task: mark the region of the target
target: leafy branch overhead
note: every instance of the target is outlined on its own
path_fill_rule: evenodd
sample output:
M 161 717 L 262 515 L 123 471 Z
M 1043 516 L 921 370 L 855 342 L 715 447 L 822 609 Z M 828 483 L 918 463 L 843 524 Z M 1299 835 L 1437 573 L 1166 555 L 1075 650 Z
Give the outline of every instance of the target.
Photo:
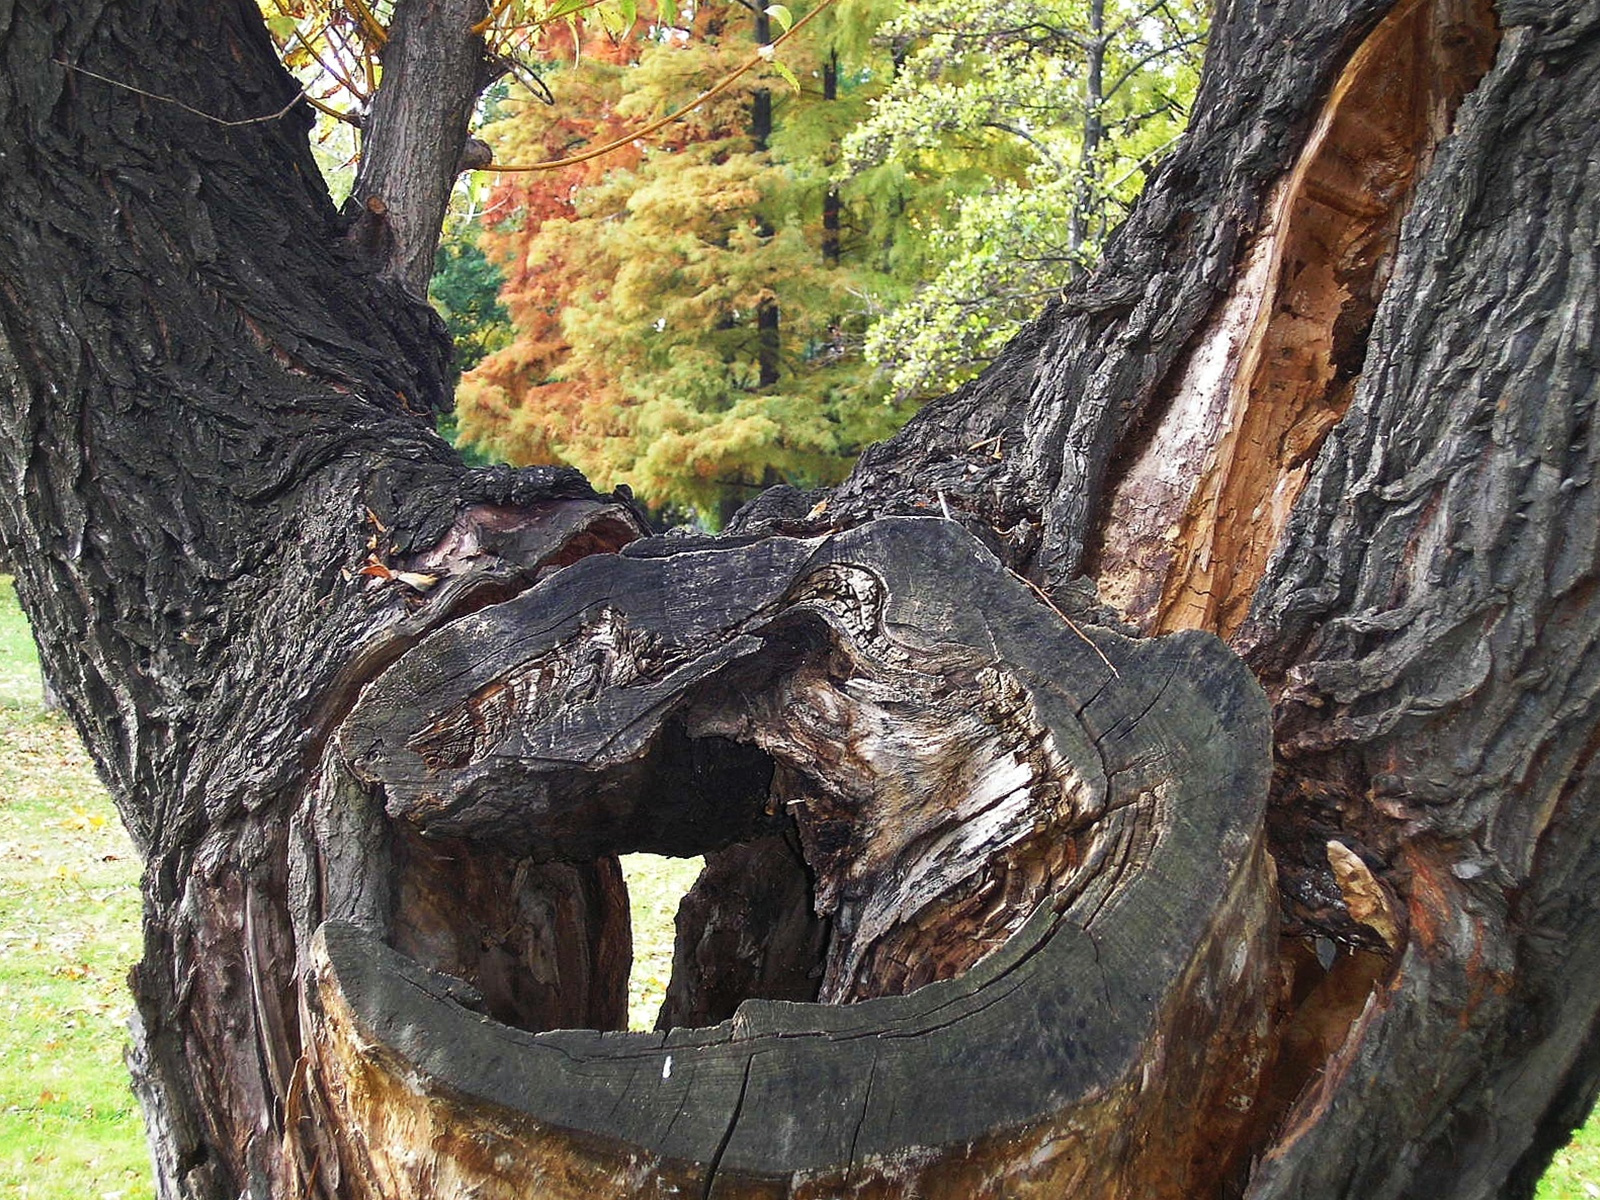
M 306 85 L 308 98 L 326 116 L 359 128 L 382 80 L 384 52 L 397 3 L 367 3 L 363 0 L 261 0 L 264 18 L 284 62 Z M 471 33 L 482 40 L 485 54 L 500 74 L 508 73 L 537 91 L 545 91 L 539 79 L 551 29 L 564 28 L 575 43 L 587 27 L 596 27 L 615 39 L 625 36 L 637 20 L 637 0 L 495 0 L 482 17 L 471 25 Z
M 496 157 L 491 145 L 470 135 L 488 88 L 509 76 L 523 92 L 555 102 L 541 75 L 547 65 L 574 54 L 591 37 L 618 46 L 642 23 L 652 38 L 671 40 L 688 13 L 649 13 L 641 23 L 635 0 L 556 0 L 552 2 L 445 0 L 430 4 L 401 0 L 391 3 L 262 0 L 269 29 L 290 68 L 300 73 L 307 99 L 335 124 L 359 130 L 358 147 L 345 135 L 343 160 L 357 166 L 346 209 L 354 240 L 377 270 L 420 296 L 426 292 L 440 230 L 457 176 L 466 170 L 490 167 Z M 578 153 L 592 157 L 608 154 L 677 120 L 750 72 L 796 83 L 792 69 L 775 61 L 772 49 L 833 1 L 826 0 L 798 22 L 779 4 L 757 14 L 764 26 L 775 21 L 788 32 L 761 39 L 761 49 L 681 108 L 608 144 L 584 147 Z M 493 169 L 554 169 L 564 164 L 565 157 L 529 164 L 503 163 Z M 324 145 L 335 135 L 325 128 Z
M 918 0 L 881 25 L 875 38 L 895 52 L 896 72 L 868 118 L 844 138 L 842 173 L 858 176 L 889 170 L 943 193 L 947 201 L 932 223 L 930 266 L 909 300 L 874 322 L 866 341 L 867 358 L 890 373 L 897 394 L 926 395 L 952 386 L 992 359 L 1025 321 L 1097 258 L 1105 238 L 1129 210 L 1151 166 L 1169 150 L 1185 125 L 1197 82 L 1210 6 L 1203 3 L 1123 0 L 1008 0 L 976 8 L 959 0 Z
M 284 63 L 305 83 L 305 97 L 326 119 L 318 139 L 327 144 L 340 124 L 360 130 L 383 78 L 383 59 L 396 4 L 367 5 L 360 0 L 260 0 L 264 17 Z M 640 21 L 637 0 L 554 0 L 550 2 L 496 0 L 481 19 L 471 24 L 470 33 L 481 40 L 490 74 L 484 85 L 506 76 L 549 105 L 557 103 L 544 77 L 563 50 L 575 56 L 587 38 L 600 37 L 619 45 Z M 781 36 L 715 86 L 723 87 L 747 72 L 763 66 L 799 91 L 801 82 L 775 52 L 776 45 L 799 27 L 788 6 L 775 3 L 766 7 L 763 14 L 779 27 Z M 472 168 L 511 171 L 550 169 L 565 163 L 510 164 L 494 162 L 489 150 L 466 160 Z M 646 14 L 651 37 L 670 38 L 681 16 Z M 659 125 L 635 131 L 637 136 L 650 136 Z M 709 91 L 692 103 L 711 98 Z M 669 114 L 664 124 L 682 114 Z

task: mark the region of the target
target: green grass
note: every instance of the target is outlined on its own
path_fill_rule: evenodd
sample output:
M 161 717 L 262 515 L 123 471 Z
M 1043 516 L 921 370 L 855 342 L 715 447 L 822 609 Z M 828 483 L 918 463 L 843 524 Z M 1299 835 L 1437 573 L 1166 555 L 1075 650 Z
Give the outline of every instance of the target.
M 64 719 L 43 709 L 35 650 L 7 579 L 0 579 L 0 1008 L 7 1030 L 0 1042 L 0 1195 L 53 1200 L 133 1199 L 153 1196 L 141 1122 L 122 1059 L 130 1003 L 125 972 L 138 955 L 138 861 L 77 738 Z
M 138 861 L 73 731 L 63 718 L 42 709 L 35 650 L 8 578 L 0 576 L 0 1009 L 6 1032 L 0 1039 L 0 1196 L 29 1200 L 149 1200 L 153 1196 L 141 1123 L 122 1062 L 129 1002 L 124 976 L 138 954 Z M 629 993 L 630 1028 L 651 1029 L 670 971 L 673 914 L 701 862 L 632 855 L 623 859 L 633 904 L 636 958 Z M 1538 1200 L 1600 1200 L 1600 1123 L 1594 1118 L 1556 1159 L 1540 1186 Z
M 1568 1146 L 1558 1153 L 1540 1183 L 1536 1200 L 1593 1200 L 1600 1197 L 1600 1115 L 1592 1115 L 1585 1126 L 1576 1132 Z
M 634 935 L 634 958 L 629 987 L 629 1029 L 652 1030 L 665 992 L 671 969 L 675 914 L 679 902 L 702 868 L 703 859 L 671 859 L 645 854 L 623 855 L 622 865 L 628 883 Z

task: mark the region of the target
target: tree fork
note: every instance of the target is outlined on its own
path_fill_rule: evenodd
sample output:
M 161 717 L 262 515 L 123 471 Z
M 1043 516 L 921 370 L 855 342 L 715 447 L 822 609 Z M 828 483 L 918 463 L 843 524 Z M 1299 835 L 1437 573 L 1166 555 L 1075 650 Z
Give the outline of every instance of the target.
M 721 1194 L 1216 1194 L 1281 1197 L 1518 1195 L 1594 1094 L 1600 927 L 1594 748 L 1600 718 L 1592 351 L 1600 15 L 1579 0 L 1468 5 L 1306 0 L 1221 5 L 1193 125 L 1094 271 L 973 384 L 929 408 L 826 498 L 767 492 L 720 542 L 621 547 L 642 530 L 625 505 L 560 472 L 467 472 L 428 427 L 444 378 L 437 327 L 353 246 L 319 186 L 293 96 L 251 5 L 14 5 L 0 13 L 0 532 L 50 672 L 147 860 L 136 1064 L 164 1198 L 373 1194 L 420 1168 L 423 1130 L 440 1133 L 433 1181 L 684 1186 Z M 722 1026 L 639 1035 L 540 1031 L 549 1022 L 613 1023 L 623 931 L 609 857 L 625 845 L 713 848 L 721 836 L 731 875 L 744 846 L 798 843 L 830 926 L 822 940 L 774 903 L 788 958 L 683 977 L 682 1012 L 735 1011 Z M 1113 571 L 1141 450 L 1223 391 L 1229 398 L 1171 512 L 1183 534 L 1172 572 L 1150 556 Z M 1051 823 L 1044 779 L 1102 769 L 1113 746 L 1110 796 L 1152 772 L 1168 789 Z M 1268 690 L 1271 721 L 1253 685 L 1205 632 L 1129 641 L 1076 577 L 1087 567 L 1126 614 L 1221 631 Z M 1380 107 L 1360 63 L 1399 75 L 1445 62 L 1441 98 Z M 1271 546 L 1202 520 L 1206 496 L 1244 516 L 1280 497 Z M 1340 148 L 1379 145 L 1388 176 L 1352 191 L 1336 179 Z M 960 806 L 1003 781 L 1042 839 Z M 1232 296 L 1250 294 L 1255 341 L 1213 336 Z M 1233 382 L 1220 391 L 1178 386 L 1212 346 Z M 1275 347 L 1298 354 L 1312 385 L 1284 403 Z M 1140 695 L 1151 702 L 1116 733 L 1081 724 Z M 906 797 L 945 796 L 968 818 L 943 824 Z M 544 1067 L 496 1078 L 490 1061 L 507 1049 Z M 1121 862 L 1103 905 L 1073 888 Z M 660 581 L 677 571 L 702 579 L 689 603 Z M 810 979 L 842 1005 L 782 999 Z M 1255 251 L 1275 289 L 1240 288 Z M 585 935 L 556 948 L 543 931 L 577 922 Z M 682 657 L 662 629 L 707 634 Z M 948 1039 L 1004 1013 L 994 1038 Z M 804 1113 L 793 1140 L 764 1114 Z M 1206 556 L 1232 573 L 1213 597 Z M 828 586 L 795 564 L 817 552 Z

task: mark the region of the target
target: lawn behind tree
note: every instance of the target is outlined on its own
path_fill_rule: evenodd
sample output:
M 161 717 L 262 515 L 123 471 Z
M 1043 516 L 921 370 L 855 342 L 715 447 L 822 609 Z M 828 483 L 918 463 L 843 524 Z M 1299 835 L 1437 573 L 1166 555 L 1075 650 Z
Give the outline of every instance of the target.
M 0 1195 L 31 1200 L 144 1200 L 154 1194 L 140 1118 L 123 1061 L 131 1001 L 125 975 L 139 953 L 139 860 L 74 732 L 61 714 L 43 708 L 37 657 L 9 577 L 0 577 L 0 1007 L 6 1030 L 0 1041 Z
M 29 1200 L 153 1200 L 140 1118 L 122 1059 L 131 1004 L 124 977 L 138 955 L 138 858 L 69 722 L 43 707 L 37 657 L 9 577 L 0 576 L 0 1012 L 6 1027 L 0 1042 L 0 1196 Z M 672 918 L 678 900 L 699 869 L 699 860 L 670 860 L 635 854 L 624 859 L 633 907 L 636 957 L 629 998 L 631 1027 L 650 1028 L 670 970 Z M 1539 1200 L 1600 1200 L 1600 1121 L 1591 1120 L 1556 1161 L 1538 1189 Z

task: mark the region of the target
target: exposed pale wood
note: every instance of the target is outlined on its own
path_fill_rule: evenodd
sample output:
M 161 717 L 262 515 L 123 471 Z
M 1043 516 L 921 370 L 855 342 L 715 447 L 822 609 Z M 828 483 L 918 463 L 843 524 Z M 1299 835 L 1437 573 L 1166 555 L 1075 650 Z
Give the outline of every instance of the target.
M 1499 35 L 1487 0 L 1404 0 L 1362 43 L 1335 83 L 1299 160 L 1276 190 L 1265 222 L 1230 291 L 1192 347 L 1144 448 L 1112 489 L 1101 534 L 1103 550 L 1090 568 L 1105 599 L 1137 626 L 1154 631 L 1199 627 L 1230 637 L 1241 624 L 1322 441 L 1347 409 L 1377 301 L 1389 277 L 1402 220 L 1458 105 L 1488 68 Z

